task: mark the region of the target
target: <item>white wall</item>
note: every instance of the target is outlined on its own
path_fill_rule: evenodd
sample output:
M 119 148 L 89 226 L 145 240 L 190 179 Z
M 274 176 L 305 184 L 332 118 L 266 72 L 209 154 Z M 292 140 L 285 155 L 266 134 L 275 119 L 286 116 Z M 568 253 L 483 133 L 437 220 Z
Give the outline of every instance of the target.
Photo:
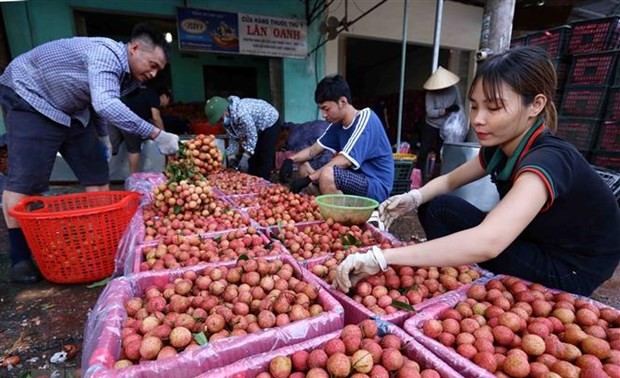
M 350 31 L 341 33 L 336 39 L 325 43 L 325 73 L 330 74 L 342 72 L 338 65 L 340 52 L 338 40 L 344 35 L 399 41 L 402 41 L 402 33 L 404 0 L 389 0 L 348 28 Z M 440 46 L 444 48 L 456 48 L 464 50 L 477 50 L 479 45 L 483 8 L 449 1 L 444 1 Z M 436 0 L 408 0 L 408 43 L 414 43 L 428 45 L 433 45 Z M 379 2 L 379 0 L 358 0 L 349 2 L 347 18 L 350 22 Z M 345 9 L 344 0 L 336 0 L 330 7 L 326 16 L 334 16 L 339 19 L 343 19 Z

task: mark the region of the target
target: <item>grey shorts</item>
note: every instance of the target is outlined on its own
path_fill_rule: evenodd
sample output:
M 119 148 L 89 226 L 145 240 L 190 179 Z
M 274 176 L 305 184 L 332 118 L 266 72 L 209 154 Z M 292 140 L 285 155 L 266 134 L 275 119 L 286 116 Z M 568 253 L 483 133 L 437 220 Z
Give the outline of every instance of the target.
M 38 112 L 22 99 L 11 89 L 0 85 L 0 102 L 3 108 L 7 133 L 8 157 L 8 173 L 6 189 L 18 193 L 30 195 L 42 193 L 49 189 L 49 181 L 58 152 L 60 152 L 83 186 L 95 186 L 107 184 L 109 180 L 109 171 L 104 149 L 98 138 L 94 125 L 90 122 L 86 127 L 74 120 L 70 128 L 55 122 Z

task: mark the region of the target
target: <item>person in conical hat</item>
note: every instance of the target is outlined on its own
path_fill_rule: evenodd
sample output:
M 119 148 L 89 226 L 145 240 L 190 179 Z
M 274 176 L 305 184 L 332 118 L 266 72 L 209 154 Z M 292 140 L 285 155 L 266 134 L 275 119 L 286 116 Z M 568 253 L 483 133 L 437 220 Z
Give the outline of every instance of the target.
M 422 137 L 420 149 L 418 153 L 416 167 L 422 171 L 423 175 L 429 176 L 433 176 L 433 172 L 425 172 L 428 156 L 431 151 L 435 153 L 437 164 L 439 161 L 439 156 L 443 141 L 440 135 L 440 131 L 451 113 L 458 111 L 462 107 L 459 93 L 456 85 L 460 80 L 459 76 L 440 66 L 427 80 L 423 86 L 427 91 L 425 99 L 426 117 L 426 124 L 422 133 Z M 439 163 L 434 166 L 439 168 Z

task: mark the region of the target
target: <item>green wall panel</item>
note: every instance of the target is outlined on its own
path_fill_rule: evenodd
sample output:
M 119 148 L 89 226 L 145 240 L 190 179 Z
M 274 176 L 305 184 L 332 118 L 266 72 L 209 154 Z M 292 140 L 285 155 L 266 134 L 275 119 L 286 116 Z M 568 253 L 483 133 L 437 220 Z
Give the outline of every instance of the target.
M 33 47 L 52 40 L 76 36 L 76 29 L 73 11 L 77 10 L 137 15 L 144 16 L 145 20 L 150 16 L 175 18 L 177 6 L 222 11 L 239 12 L 290 18 L 305 19 L 305 5 L 302 1 L 280 0 L 246 0 L 240 1 L 218 0 L 63 0 L 30 0 L 22 2 L 1 3 L 11 55 L 14 57 L 29 50 Z M 270 87 L 268 59 L 236 54 L 232 60 L 218 60 L 217 54 L 205 53 L 181 52 L 173 45 L 170 59 L 173 91 L 177 100 L 185 102 L 205 101 L 202 65 L 230 65 L 255 67 L 257 71 L 257 81 L 258 97 L 270 100 Z M 323 49 L 319 49 L 314 56 L 304 59 L 282 58 L 283 120 L 291 122 L 303 122 L 317 119 L 317 108 L 313 98 L 314 89 L 318 80 L 322 78 L 324 70 L 324 56 Z M 308 52 L 313 49 L 319 36 L 317 20 L 308 30 Z

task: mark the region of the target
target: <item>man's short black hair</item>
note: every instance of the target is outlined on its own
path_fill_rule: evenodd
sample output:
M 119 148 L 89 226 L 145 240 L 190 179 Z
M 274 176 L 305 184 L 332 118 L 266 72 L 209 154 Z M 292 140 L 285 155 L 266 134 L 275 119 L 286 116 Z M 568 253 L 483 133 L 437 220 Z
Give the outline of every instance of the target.
M 145 23 L 139 23 L 134 26 L 131 36 L 130 40 L 133 41 L 139 40 L 152 46 L 153 48 L 158 47 L 162 48 L 164 52 L 166 59 L 168 59 L 169 52 L 169 48 L 168 44 L 165 39 L 164 33 L 159 29 L 151 24 Z
M 319 82 L 315 91 L 315 102 L 318 104 L 328 101 L 338 102 L 341 97 L 345 97 L 350 104 L 351 102 L 351 94 L 349 86 L 347 82 L 341 74 L 327 76 Z
M 159 97 L 160 96 L 163 94 L 164 94 L 170 98 L 172 98 L 172 94 L 170 89 L 166 87 L 161 86 L 156 89 L 156 92 Z

